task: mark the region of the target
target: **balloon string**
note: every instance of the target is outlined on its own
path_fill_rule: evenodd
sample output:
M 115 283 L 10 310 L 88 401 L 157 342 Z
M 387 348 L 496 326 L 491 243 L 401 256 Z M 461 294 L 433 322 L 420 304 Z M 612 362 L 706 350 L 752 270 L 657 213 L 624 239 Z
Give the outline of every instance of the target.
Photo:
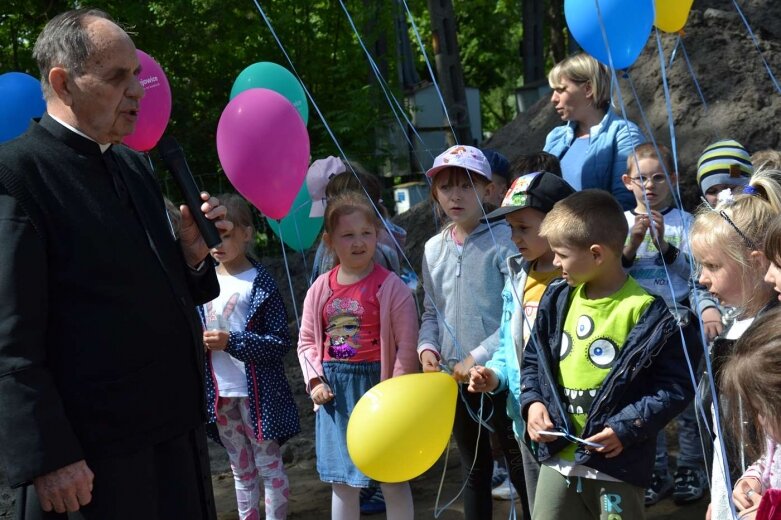
M 442 94 L 437 82 L 436 76 L 433 71 L 419 32 L 413 16 L 407 4 L 406 0 L 401 0 L 408 16 L 409 20 L 428 70 L 434 87 L 443 110 L 445 116 L 456 144 L 458 144 L 458 137 L 454 129 L 450 119 L 448 110 Z
M 733 0 L 733 4 L 742 21 L 745 26 L 752 41 L 776 90 L 777 92 L 781 93 L 781 87 L 772 71 L 770 66 L 763 54 L 758 41 L 737 1 Z
M 724 439 L 721 424 L 719 407 L 712 370 L 708 365 L 709 381 L 713 397 L 714 423 L 718 436 L 718 441 L 722 450 L 722 457 L 724 465 L 723 470 L 728 491 L 732 489 L 731 478 L 728 469 Z M 664 63 L 664 59 L 660 36 L 657 29 L 656 36 L 657 48 L 660 56 L 661 72 L 662 77 L 672 145 L 675 164 L 677 164 L 675 149 L 676 144 L 671 99 Z M 710 365 L 703 323 L 700 314 L 694 313 L 699 322 L 700 336 L 706 361 Z M 696 380 L 689 357 L 684 336 L 681 329 L 682 342 L 688 366 L 696 392 Z M 698 295 L 696 289 L 692 294 L 695 301 L 695 309 L 699 308 Z M 688 244 L 688 231 L 684 226 L 683 231 L 684 235 L 683 240 Z M 668 277 L 668 284 L 672 293 L 672 286 L 669 281 L 669 274 L 664 260 L 663 265 Z M 690 278 L 694 279 L 694 270 L 690 261 Z M 707 425 L 707 419 L 705 411 L 701 410 L 702 417 L 706 420 Z M 732 505 L 732 514 L 736 519 L 737 513 Z M 680 191 L 677 191 L 678 203 L 681 203 Z
M 426 171 L 417 153 L 415 153 L 415 147 L 408 135 L 408 130 L 410 128 L 422 146 L 422 148 L 433 160 L 434 156 L 417 130 L 396 98 L 391 91 L 387 82 L 382 75 L 380 70 L 371 54 L 367 48 L 348 10 L 342 0 L 339 0 L 340 4 L 369 63 L 370 67 L 376 78 L 396 120 L 422 172 Z M 432 207 L 433 214 L 436 227 L 439 228 L 439 219 L 435 208 Z M 427 175 L 423 177 L 431 190 L 432 182 Z M 402 116 L 406 122 L 406 126 L 400 121 L 398 113 Z
M 297 219 L 294 218 L 293 221 L 298 241 L 298 244 L 302 246 L 300 252 L 304 266 L 304 272 L 308 274 L 308 279 L 312 280 L 311 279 L 313 275 L 313 270 L 310 270 L 307 260 L 305 250 L 303 246 L 301 235 L 299 228 Z
M 307 97 L 311 103 L 322 122 L 325 129 L 331 138 L 339 153 L 356 178 L 360 181 L 357 173 L 348 159 L 333 131 L 309 90 L 304 83 L 293 62 L 273 27 L 270 20 L 257 0 L 253 0 L 253 2 L 291 68 L 292 71 L 300 81 Z M 444 325 L 445 330 L 452 338 L 457 348 L 463 352 L 453 331 L 442 315 L 432 297 L 426 291 L 425 298 L 431 303 L 440 323 Z M 411 263 L 398 241 L 395 237 L 384 219 L 380 218 L 391 239 L 395 245 L 397 250 L 411 270 L 414 271 Z M 378 208 L 369 195 L 362 182 L 361 187 L 369 202 L 377 214 L 381 216 L 382 212 Z
M 701 89 L 695 73 L 690 61 L 683 39 L 681 37 L 680 42 L 680 46 L 686 63 L 696 89 L 699 96 L 703 104 L 703 108 L 706 113 L 708 110 L 708 105 Z
M 294 314 L 296 322 L 297 327 L 300 331 L 300 321 L 296 301 L 296 297 L 293 286 L 292 279 L 287 258 L 283 236 L 283 230 L 281 225 L 279 225 L 279 230 L 281 246 L 283 257 L 289 288 L 291 295 L 291 299 L 294 310 Z M 277 220 L 278 224 L 281 223 Z
M 607 51 L 609 65 L 612 75 L 612 79 L 615 83 L 615 90 L 617 94 L 625 122 L 628 121 L 626 113 L 626 109 L 621 91 L 616 74 L 616 70 L 613 63 L 612 55 L 609 44 L 606 30 L 599 5 L 599 0 L 595 0 L 596 9 L 604 44 Z M 691 378 L 696 390 L 696 378 L 688 354 L 688 350 L 685 338 L 679 323 L 679 332 L 681 336 L 682 346 Z M 712 369 L 707 354 L 707 344 L 704 340 L 704 331 L 701 326 L 701 336 L 703 340 L 703 348 L 706 352 L 706 361 L 708 365 L 708 373 L 712 375 Z M 680 200 L 680 194 L 679 190 L 671 189 L 674 199 L 677 194 L 679 207 L 682 207 Z M 643 196 L 646 207 L 650 208 L 644 187 L 643 188 Z M 636 165 L 639 162 L 633 146 L 633 153 Z M 669 173 L 665 171 L 668 184 L 671 184 Z M 653 221 L 651 219 L 651 232 L 655 232 Z M 684 240 L 687 240 L 687 231 L 684 229 Z M 701 325 L 702 325 L 701 317 L 695 313 Z M 654 145 L 658 155 L 659 153 L 658 148 L 654 140 Z M 719 406 L 714 398 L 714 409 Z M 695 290 L 694 293 L 695 301 L 698 296 Z M 723 444 L 723 437 L 718 440 Z M 713 388 L 713 381 L 711 376 L 711 386 Z M 666 93 L 669 100 L 669 90 Z M 729 476 L 727 475 L 727 482 L 729 483 Z M 667 267 L 665 264 L 665 270 L 667 273 Z M 653 139 L 653 135 L 651 132 L 651 139 Z M 734 506 L 733 508 L 733 516 L 734 514 Z M 669 273 L 666 274 L 669 278 Z M 716 395 L 714 391 L 714 396 Z M 690 268 L 691 271 L 691 263 Z
M 468 475 L 471 474 L 477 461 L 478 453 L 477 449 L 474 450 L 474 455 L 473 460 L 469 469 L 466 473 L 467 476 L 464 480 L 461 487 L 457 493 L 453 498 L 440 508 L 439 503 L 447 470 L 447 463 L 449 456 L 449 444 L 447 449 L 441 478 L 435 501 L 434 512 L 434 518 L 437 519 L 459 498 L 464 491 L 469 481 Z M 481 394 L 479 413 L 481 417 L 484 403 L 484 399 L 485 394 Z M 478 446 L 482 432 L 482 428 L 478 428 L 476 446 Z M 462 393 L 461 385 L 459 385 L 459 394 Z

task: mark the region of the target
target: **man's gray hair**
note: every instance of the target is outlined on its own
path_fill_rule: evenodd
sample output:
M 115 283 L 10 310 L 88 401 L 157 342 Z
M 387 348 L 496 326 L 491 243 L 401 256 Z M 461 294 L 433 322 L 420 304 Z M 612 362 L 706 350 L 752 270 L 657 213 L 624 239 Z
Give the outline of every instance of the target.
M 48 77 L 52 67 L 62 67 L 75 77 L 81 76 L 87 61 L 94 48 L 93 44 L 86 30 L 84 19 L 91 17 L 103 18 L 113 22 L 111 17 L 106 12 L 96 9 L 76 9 L 59 14 L 50 20 L 37 38 L 33 51 L 33 56 L 37 61 L 41 77 L 41 82 L 44 98 L 48 100 L 54 95 Z

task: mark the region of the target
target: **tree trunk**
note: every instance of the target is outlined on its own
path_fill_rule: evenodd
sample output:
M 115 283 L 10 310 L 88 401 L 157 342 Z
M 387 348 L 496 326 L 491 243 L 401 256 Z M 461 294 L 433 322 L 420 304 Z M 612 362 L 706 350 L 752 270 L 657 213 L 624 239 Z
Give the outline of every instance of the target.
M 547 17 L 550 30 L 549 36 L 550 38 L 549 43 L 550 57 L 554 63 L 558 63 L 567 56 L 567 46 L 566 27 L 563 4 L 563 0 L 549 0 Z

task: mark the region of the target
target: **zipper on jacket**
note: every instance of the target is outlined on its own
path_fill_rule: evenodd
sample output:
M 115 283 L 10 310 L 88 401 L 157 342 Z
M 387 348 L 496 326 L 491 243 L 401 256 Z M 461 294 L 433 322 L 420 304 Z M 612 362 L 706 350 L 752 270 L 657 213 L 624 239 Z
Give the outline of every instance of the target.
M 622 370 L 614 374 L 611 378 L 610 385 L 604 385 L 605 391 L 599 400 L 590 409 L 589 417 L 592 417 L 597 414 L 595 413 L 606 399 L 612 392 L 614 386 L 613 382 L 617 380 L 625 372 L 634 365 L 635 358 L 641 358 L 645 348 L 638 348 L 635 356 L 626 360 L 626 361 L 623 365 Z M 648 337 L 646 344 L 654 337 L 659 329 L 663 329 L 666 325 L 664 323 L 660 323 Z M 662 337 L 665 341 L 669 339 L 669 335 Z M 589 422 L 587 419 L 587 422 L 584 426 L 584 431 Z M 602 382 L 603 384 L 608 381 L 607 380 Z

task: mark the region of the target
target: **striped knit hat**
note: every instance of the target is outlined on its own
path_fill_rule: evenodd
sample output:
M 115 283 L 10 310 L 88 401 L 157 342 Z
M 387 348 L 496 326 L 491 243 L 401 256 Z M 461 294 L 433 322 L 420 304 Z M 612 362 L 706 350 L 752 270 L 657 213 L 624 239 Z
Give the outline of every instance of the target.
M 734 140 L 720 140 L 706 147 L 698 161 L 697 170 L 697 181 L 702 193 L 706 193 L 711 187 L 721 184 L 742 186 L 747 185 L 753 172 L 753 168 L 748 151 L 739 143 Z

